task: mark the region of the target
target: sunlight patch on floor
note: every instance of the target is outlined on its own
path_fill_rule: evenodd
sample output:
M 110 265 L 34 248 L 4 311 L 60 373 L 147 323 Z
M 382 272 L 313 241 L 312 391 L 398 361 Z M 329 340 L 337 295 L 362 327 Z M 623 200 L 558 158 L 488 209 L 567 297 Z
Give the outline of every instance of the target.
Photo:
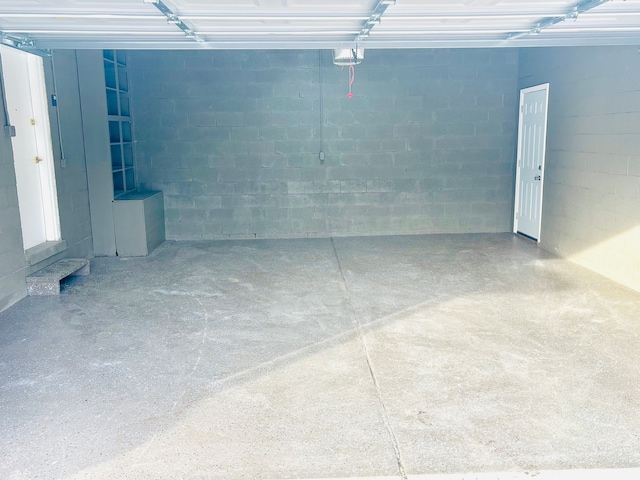
M 640 291 L 640 225 L 628 230 L 569 256 L 569 260 L 594 271 L 635 290 Z

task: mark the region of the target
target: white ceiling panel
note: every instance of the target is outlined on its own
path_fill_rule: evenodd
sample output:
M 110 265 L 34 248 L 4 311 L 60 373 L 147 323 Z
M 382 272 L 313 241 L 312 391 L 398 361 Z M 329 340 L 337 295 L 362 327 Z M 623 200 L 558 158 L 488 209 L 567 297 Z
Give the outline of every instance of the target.
M 4 43 L 44 49 L 54 48 L 201 49 L 268 49 L 349 48 L 358 45 L 362 48 L 497 47 L 628 44 L 640 44 L 640 0 L 329 0 L 5 0 L 0 3 L 0 34 Z

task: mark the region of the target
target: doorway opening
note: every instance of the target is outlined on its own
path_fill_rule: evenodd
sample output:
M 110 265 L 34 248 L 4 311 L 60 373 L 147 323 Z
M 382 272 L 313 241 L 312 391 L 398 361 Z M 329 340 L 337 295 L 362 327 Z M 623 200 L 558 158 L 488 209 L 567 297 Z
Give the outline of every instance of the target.
M 548 103 L 549 83 L 523 89 L 520 93 L 520 107 L 518 133 L 517 160 L 515 194 L 514 223 L 513 231 L 539 242 L 541 234 L 541 225 L 545 158 L 546 153 L 547 115 Z
M 23 248 L 27 251 L 46 243 L 59 241 L 61 237 L 51 133 L 48 111 L 43 59 L 36 55 L 6 46 L 0 46 L 0 55 L 2 66 L 8 122 L 15 127 L 15 135 L 11 137 L 13 153 L 23 242 Z

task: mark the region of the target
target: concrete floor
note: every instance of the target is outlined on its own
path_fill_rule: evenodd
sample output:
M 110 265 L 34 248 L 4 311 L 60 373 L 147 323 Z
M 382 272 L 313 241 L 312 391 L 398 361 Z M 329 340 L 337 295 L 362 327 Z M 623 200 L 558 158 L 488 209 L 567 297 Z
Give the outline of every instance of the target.
M 581 469 L 640 467 L 640 295 L 539 249 L 530 241 L 507 234 L 292 240 L 166 243 L 147 259 L 99 258 L 92 260 L 92 275 L 69 280 L 59 297 L 29 297 L 0 314 L 0 478 L 150 478 L 328 478 L 333 477 L 436 478 L 422 475 L 474 472 L 519 472 L 522 479 L 541 469 Z M 457 475 L 437 478 L 486 478 Z

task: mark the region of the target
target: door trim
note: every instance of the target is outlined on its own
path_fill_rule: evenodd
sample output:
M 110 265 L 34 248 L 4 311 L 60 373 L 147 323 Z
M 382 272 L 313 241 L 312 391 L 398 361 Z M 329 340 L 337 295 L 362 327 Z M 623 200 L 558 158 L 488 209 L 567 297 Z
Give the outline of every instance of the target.
M 541 230 L 544 182 L 545 178 L 546 148 L 548 113 L 549 82 L 535 86 L 526 88 L 520 90 L 519 107 L 518 132 L 516 162 L 515 191 L 513 217 L 513 233 L 518 234 L 518 213 L 520 193 L 520 169 L 522 141 L 523 130 L 522 126 L 524 119 L 524 98 L 527 93 L 543 90 L 546 91 L 544 118 L 543 141 L 544 148 L 542 152 L 540 188 L 540 214 L 538 220 L 538 238 L 534 239 L 528 235 L 523 235 L 534 240 L 540 244 L 542 234 Z
M 41 173 L 41 186 L 44 204 L 46 241 L 51 242 L 59 241 L 61 237 L 61 231 L 53 150 L 48 104 L 48 95 L 46 89 L 44 62 L 41 57 L 35 55 L 30 59 L 29 70 L 32 93 L 34 114 L 41 120 L 36 124 L 36 139 L 37 151 L 43 158 Z

